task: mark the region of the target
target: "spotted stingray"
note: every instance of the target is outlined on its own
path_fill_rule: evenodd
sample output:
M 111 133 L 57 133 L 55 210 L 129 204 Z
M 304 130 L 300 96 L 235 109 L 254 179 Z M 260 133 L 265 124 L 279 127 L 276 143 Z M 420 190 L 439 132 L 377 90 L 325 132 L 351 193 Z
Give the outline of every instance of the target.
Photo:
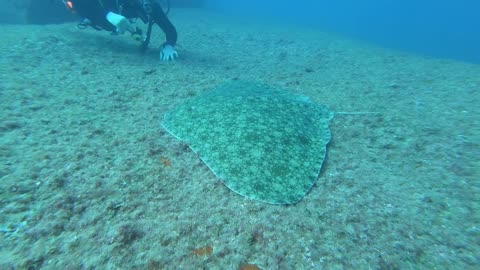
M 225 85 L 189 100 L 166 113 L 162 124 L 164 128 L 176 138 L 187 143 L 223 183 L 233 191 L 248 198 L 272 204 L 293 204 L 302 199 L 311 188 L 319 176 L 322 165 L 326 155 L 326 147 L 330 140 L 329 122 L 333 117 L 333 113 L 327 107 L 313 103 L 307 97 L 249 82 L 236 81 Z

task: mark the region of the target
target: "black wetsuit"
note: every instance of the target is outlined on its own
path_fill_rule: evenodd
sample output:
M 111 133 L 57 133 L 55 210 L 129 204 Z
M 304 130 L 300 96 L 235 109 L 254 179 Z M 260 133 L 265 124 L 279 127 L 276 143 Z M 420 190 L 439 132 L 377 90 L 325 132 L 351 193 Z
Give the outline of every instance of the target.
M 70 0 L 73 4 L 73 10 L 81 16 L 91 21 L 96 26 L 108 31 L 115 31 L 116 27 L 106 20 L 106 16 L 110 11 L 121 15 L 129 19 L 136 18 L 140 18 L 144 23 L 148 23 L 148 15 L 144 9 L 141 0 Z M 151 0 L 151 6 L 152 10 L 150 15 L 153 22 L 159 25 L 166 35 L 166 44 L 174 46 L 177 40 L 177 33 L 175 28 L 168 18 L 158 2 Z

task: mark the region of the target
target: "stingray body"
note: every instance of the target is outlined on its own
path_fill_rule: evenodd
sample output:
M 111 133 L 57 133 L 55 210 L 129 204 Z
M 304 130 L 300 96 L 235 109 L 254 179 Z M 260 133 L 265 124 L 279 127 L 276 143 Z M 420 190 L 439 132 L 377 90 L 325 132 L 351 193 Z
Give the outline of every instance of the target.
M 306 97 L 248 82 L 233 82 L 187 101 L 165 114 L 162 125 L 170 133 L 178 139 L 187 143 L 193 151 L 197 153 L 209 168 L 233 191 L 248 198 L 272 204 L 293 204 L 302 199 L 318 178 L 326 153 L 326 147 L 331 137 L 328 125 L 334 114 L 325 106 L 312 103 Z

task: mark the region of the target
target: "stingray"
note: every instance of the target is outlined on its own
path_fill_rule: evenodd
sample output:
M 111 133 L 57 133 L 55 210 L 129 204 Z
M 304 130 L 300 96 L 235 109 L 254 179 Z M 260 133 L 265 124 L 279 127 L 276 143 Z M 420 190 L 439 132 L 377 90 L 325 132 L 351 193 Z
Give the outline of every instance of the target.
M 165 114 L 162 125 L 170 134 L 187 144 L 225 185 L 234 192 L 251 199 L 272 204 L 293 204 L 299 201 L 307 194 L 318 178 L 326 155 L 326 148 L 331 138 L 329 123 L 334 114 L 326 106 L 313 103 L 306 97 L 263 85 L 248 82 L 236 81 L 220 87 L 186 101 Z

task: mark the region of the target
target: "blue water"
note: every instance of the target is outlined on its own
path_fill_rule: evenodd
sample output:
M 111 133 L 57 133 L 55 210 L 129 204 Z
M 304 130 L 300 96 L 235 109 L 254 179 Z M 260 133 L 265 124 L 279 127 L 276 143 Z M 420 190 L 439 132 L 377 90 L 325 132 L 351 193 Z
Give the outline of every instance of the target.
M 318 27 L 323 30 L 336 32 L 375 43 L 381 46 L 398 49 L 430 56 L 444 58 L 451 58 L 480 64 L 480 0 L 366 0 L 362 1 L 356 0 L 251 0 L 234 1 L 230 0 L 207 0 L 209 7 L 218 10 L 240 15 L 275 19 Z

